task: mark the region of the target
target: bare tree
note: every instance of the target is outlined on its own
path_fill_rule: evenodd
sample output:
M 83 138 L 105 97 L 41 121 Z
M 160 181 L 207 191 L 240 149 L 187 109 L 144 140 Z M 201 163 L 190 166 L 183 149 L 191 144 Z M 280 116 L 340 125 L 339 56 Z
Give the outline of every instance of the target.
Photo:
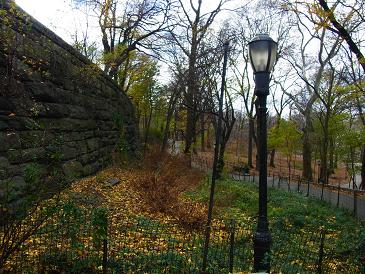
M 306 2 L 300 1 L 291 1 L 285 0 L 280 2 L 280 4 L 284 10 L 293 11 L 302 20 L 315 26 L 314 31 L 323 33 L 323 28 L 334 35 L 326 35 L 321 42 L 321 43 L 333 41 L 336 35 L 339 41 L 346 41 L 350 52 L 349 56 L 352 61 L 353 55 L 362 69 L 362 72 L 357 79 L 352 78 L 352 84 L 362 81 L 365 69 L 364 56 L 361 51 L 362 35 L 358 34 L 364 31 L 365 21 L 364 22 L 365 6 L 364 1 L 354 0 L 349 1 L 337 0 L 332 2 L 330 7 L 328 1 L 320 0 L 315 0 Z M 362 170 L 362 182 L 365 187 L 365 144 L 363 149 Z M 363 108 L 360 103 L 358 109 L 360 117 L 363 115 Z M 347 65 L 349 71 L 351 71 L 352 65 Z M 307 159 L 304 162 L 304 168 L 306 165 Z M 305 27 L 309 30 L 309 24 Z M 325 58 L 323 61 L 330 61 Z M 362 121 L 365 121 L 365 119 L 361 118 Z M 350 75 L 355 76 L 351 72 Z M 360 88 L 358 91 L 362 92 Z M 338 54 L 339 50 L 335 53 Z
M 184 153 L 190 153 L 191 146 L 196 137 L 196 123 L 199 116 L 198 105 L 199 90 L 200 86 L 198 76 L 198 61 L 202 53 L 202 44 L 207 35 L 210 27 L 214 21 L 217 15 L 222 9 L 223 5 L 230 0 L 220 0 L 215 8 L 208 12 L 203 12 L 202 4 L 202 0 L 198 0 L 196 4 L 191 1 L 187 3 L 181 0 L 178 0 L 180 10 L 176 14 L 176 24 L 174 28 L 171 28 L 171 39 L 181 50 L 186 57 L 188 70 L 187 77 L 188 81 L 186 82 L 187 88 L 184 97 L 187 110 L 187 117 L 185 135 L 185 144 Z
M 334 58 L 339 49 L 340 39 L 334 39 L 326 48 L 325 39 L 327 34 L 325 29 L 312 29 L 308 27 L 308 17 L 302 15 L 297 8 L 293 8 L 297 17 L 297 21 L 295 26 L 300 43 L 297 52 L 293 50 L 289 52 L 283 57 L 287 60 L 290 65 L 296 72 L 300 80 L 298 83 L 298 92 L 294 94 L 287 91 L 287 95 L 291 98 L 299 112 L 304 116 L 304 124 L 302 129 L 303 133 L 303 147 L 302 151 L 303 157 L 303 177 L 308 180 L 313 180 L 311 163 L 312 157 L 312 142 L 311 138 L 313 130 L 312 117 L 313 106 L 318 98 L 318 90 L 321 83 L 324 71 L 330 60 Z M 310 55 L 313 50 L 313 44 L 319 45 L 318 50 L 314 50 L 317 56 Z
M 320 21 L 318 24 L 328 29 L 345 40 L 352 54 L 356 56 L 359 66 L 361 66 L 363 71 L 360 75 L 355 73 L 354 67 L 352 63 L 350 63 L 350 74 L 353 82 L 359 91 L 363 93 L 362 98 L 365 93 L 363 88 L 356 84 L 362 81 L 364 77 L 365 67 L 365 57 L 361 50 L 361 47 L 359 41 L 355 41 L 353 34 L 361 27 L 362 32 L 365 25 L 365 2 L 356 0 L 350 3 L 347 1 L 336 1 L 331 8 L 329 7 L 328 2 L 324 0 L 318 0 L 318 2 L 324 11 L 324 20 Z M 365 190 L 365 143 L 362 150 L 361 188 Z M 353 18 L 353 23 L 349 25 L 347 21 L 341 22 L 336 15 L 336 8 L 344 10 L 347 12 L 345 18 Z M 356 103 L 361 121 L 365 129 L 365 118 L 363 108 L 363 104 L 360 103 L 359 95 L 356 99 Z M 353 56 L 348 55 L 350 60 Z
M 102 37 L 101 42 L 102 42 L 104 58 L 103 60 L 105 72 L 118 81 L 123 88 L 127 77 L 126 73 L 119 74 L 119 70 L 127 71 L 131 58 L 130 53 L 136 50 L 150 54 L 156 44 L 154 43 L 162 32 L 166 30 L 170 16 L 170 10 L 173 3 L 169 0 L 143 0 L 133 1 L 111 0 L 73 0 L 78 5 L 86 5 L 90 6 L 98 18 L 98 22 Z
M 290 39 L 287 39 L 291 25 L 291 17 L 284 13 L 269 1 L 256 1 L 245 7 L 239 12 L 237 18 L 234 19 L 235 23 L 234 29 L 238 30 L 236 35 L 239 55 L 233 58 L 237 61 L 233 62 L 235 81 L 237 85 L 236 92 L 243 98 L 245 113 L 248 119 L 248 125 L 249 129 L 248 136 L 248 166 L 253 167 L 253 141 L 257 144 L 258 139 L 255 134 L 255 98 L 253 81 L 249 63 L 249 55 L 247 45 L 256 34 L 261 33 L 270 33 L 275 36 L 279 44 L 278 55 L 278 61 L 286 50 L 291 47 L 290 43 Z

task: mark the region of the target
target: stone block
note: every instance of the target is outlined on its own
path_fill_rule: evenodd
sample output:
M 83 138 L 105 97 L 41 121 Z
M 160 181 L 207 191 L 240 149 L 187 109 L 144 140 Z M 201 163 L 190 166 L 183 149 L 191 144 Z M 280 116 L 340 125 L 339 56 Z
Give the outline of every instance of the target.
M 63 145 L 62 146 L 61 152 L 62 154 L 62 159 L 64 160 L 68 160 L 76 158 L 79 154 L 78 152 L 78 148 L 76 147 L 76 143 L 74 142 L 69 142 Z
M 64 173 L 66 178 L 71 179 L 79 178 L 83 176 L 83 167 L 81 163 L 75 160 L 70 161 L 66 162 L 62 165 L 62 169 Z
M 0 114 L 4 115 L 8 115 L 14 111 L 15 110 L 15 106 L 13 102 L 9 99 L 11 98 L 1 97 L 0 98 Z
M 98 151 L 92 151 L 94 152 L 86 153 L 84 154 L 79 157 L 80 162 L 84 165 L 97 161 L 97 160 L 100 156 L 100 152 Z
M 99 147 L 99 139 L 97 138 L 91 138 L 93 139 L 88 139 L 86 140 L 88 151 L 93 151 L 98 149 Z
M 9 160 L 11 164 L 15 164 L 22 163 L 38 161 L 38 160 L 45 159 L 46 155 L 46 152 L 44 147 L 35 147 L 37 148 L 21 149 L 10 149 L 7 151 L 7 155 Z
M 84 166 L 83 171 L 84 176 L 86 176 L 94 174 L 101 168 L 99 164 L 94 162 L 94 163 L 89 164 Z
M 10 164 L 9 160 L 5 157 L 0 157 L 0 169 L 8 169 L 10 165 Z

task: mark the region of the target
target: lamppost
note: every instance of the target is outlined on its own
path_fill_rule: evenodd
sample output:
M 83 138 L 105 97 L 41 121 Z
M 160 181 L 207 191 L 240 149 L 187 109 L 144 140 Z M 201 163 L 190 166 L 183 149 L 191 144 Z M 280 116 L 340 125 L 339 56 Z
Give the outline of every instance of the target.
M 269 91 L 270 73 L 275 63 L 277 55 L 277 43 L 270 38 L 267 34 L 258 34 L 248 45 L 251 64 L 254 72 L 255 84 L 255 94 L 258 100 L 257 112 L 258 126 L 258 137 L 260 138 L 258 143 L 259 165 L 259 211 L 257 228 L 254 234 L 254 272 L 263 271 L 270 272 L 270 262 L 268 257 L 270 249 L 271 237 L 269 230 L 267 215 L 267 113 L 266 102 Z

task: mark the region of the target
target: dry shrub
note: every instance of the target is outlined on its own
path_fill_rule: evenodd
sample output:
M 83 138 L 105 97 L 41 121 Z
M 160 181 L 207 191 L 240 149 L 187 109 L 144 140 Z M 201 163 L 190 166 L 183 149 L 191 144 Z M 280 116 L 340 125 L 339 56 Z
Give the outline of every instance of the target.
M 156 152 L 151 152 L 145 157 L 144 164 L 145 169 L 137 180 L 134 181 L 133 186 L 137 189 L 144 201 L 147 207 L 146 209 L 151 212 L 158 212 L 170 215 L 174 219 L 181 225 L 185 227 L 194 229 L 201 228 L 205 221 L 206 217 L 206 207 L 199 203 L 197 203 L 182 197 L 182 193 L 199 185 L 203 178 L 203 174 L 199 171 L 190 168 L 188 160 L 182 156 L 172 156 L 168 154 Z

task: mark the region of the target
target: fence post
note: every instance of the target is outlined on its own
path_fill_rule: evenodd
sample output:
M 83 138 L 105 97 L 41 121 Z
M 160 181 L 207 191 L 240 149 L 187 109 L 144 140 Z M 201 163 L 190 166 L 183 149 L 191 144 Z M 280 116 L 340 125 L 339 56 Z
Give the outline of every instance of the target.
M 307 178 L 307 192 L 306 196 L 308 197 L 310 192 L 310 182 Z
M 230 245 L 229 260 L 229 272 L 232 273 L 233 273 L 234 257 L 234 250 L 235 232 L 235 222 L 233 219 L 231 222 Z
M 337 202 L 336 206 L 339 207 L 340 192 L 340 183 L 338 183 L 337 198 Z
M 300 190 L 301 182 L 301 178 L 299 175 L 299 179 L 297 183 L 297 191 L 299 194 Z
M 356 218 L 357 212 L 357 191 L 356 190 L 352 190 L 354 191 L 354 199 L 353 197 L 354 203 L 354 215 Z
M 103 255 L 102 264 L 102 270 L 103 274 L 107 274 L 108 272 L 108 229 L 110 229 L 110 225 L 108 221 L 108 213 L 104 212 L 103 211 L 103 215 L 102 215 L 104 223 L 102 224 L 101 225 L 103 237 L 102 244 L 102 257 Z M 105 227 L 102 226 L 105 225 Z
M 108 244 L 107 239 L 104 239 L 103 242 L 103 266 L 102 264 L 103 268 L 103 274 L 107 274 L 108 270 L 108 253 L 107 255 L 108 248 Z
M 323 196 L 324 186 L 324 181 L 322 181 L 321 195 L 321 202 L 323 200 Z
M 317 272 L 318 274 L 322 274 L 322 267 L 324 251 L 324 247 L 325 233 L 324 229 L 322 227 L 320 234 L 320 244 L 319 255 L 318 259 Z
M 272 186 L 274 189 L 274 186 L 275 174 L 274 172 L 273 172 L 272 176 L 273 174 L 272 179 Z

